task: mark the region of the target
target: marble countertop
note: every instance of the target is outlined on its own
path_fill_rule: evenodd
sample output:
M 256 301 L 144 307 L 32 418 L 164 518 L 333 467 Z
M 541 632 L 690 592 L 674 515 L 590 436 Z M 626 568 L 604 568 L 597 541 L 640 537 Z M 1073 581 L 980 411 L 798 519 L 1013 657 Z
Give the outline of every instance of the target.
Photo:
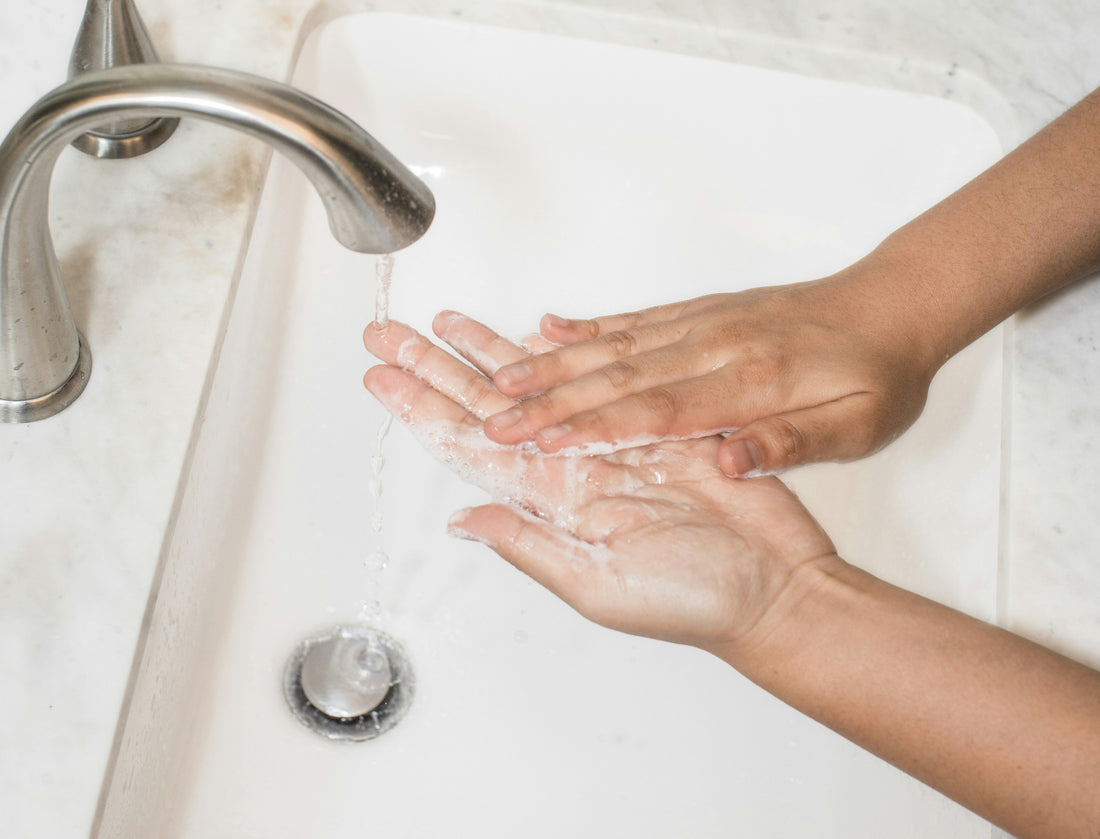
M 0 806 L 7 836 L 70 837 L 89 834 L 160 550 L 266 163 L 266 148 L 231 131 L 187 121 L 158 153 L 127 162 L 97 161 L 69 151 L 59 161 L 51 196 L 51 228 L 77 322 L 93 347 L 94 368 L 88 389 L 73 407 L 55 418 L 29 425 L 0 426 L 0 744 Z M 390 0 L 138 0 L 162 59 L 225 66 L 287 79 L 303 32 L 333 15 L 356 10 L 406 11 L 569 34 L 918 90 L 957 99 L 983 113 L 1010 148 L 1100 83 L 1100 23 L 1093 0 L 1038 5 L 1020 0 L 959 6 L 944 0 L 786 0 L 764 4 L 740 0 Z M 1100 667 L 1100 563 L 1093 557 L 1100 542 L 1100 471 L 1094 450 L 1099 431 L 1100 285 L 1094 280 L 1077 284 L 1015 318 L 1010 333 L 1002 610 L 1004 625 Z M 0 7 L 0 124 L 6 130 L 36 98 L 63 81 L 82 6 L 74 0 L 29 0 Z

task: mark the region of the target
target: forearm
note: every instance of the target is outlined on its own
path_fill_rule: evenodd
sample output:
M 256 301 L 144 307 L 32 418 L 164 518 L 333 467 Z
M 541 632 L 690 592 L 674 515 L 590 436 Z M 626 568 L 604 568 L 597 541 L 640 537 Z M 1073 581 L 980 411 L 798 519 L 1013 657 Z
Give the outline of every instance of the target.
M 1011 314 L 1059 287 L 1100 269 L 1100 101 L 1099 89 L 964 187 L 887 238 L 870 256 L 838 276 L 840 286 L 851 285 L 864 297 L 865 305 L 890 331 L 908 330 L 915 342 L 927 344 L 936 366 Z
M 1100 837 L 1100 674 L 1004 631 L 897 588 L 839 561 L 807 572 L 773 613 L 774 625 L 760 627 L 751 645 L 713 651 L 776 696 L 1019 837 Z

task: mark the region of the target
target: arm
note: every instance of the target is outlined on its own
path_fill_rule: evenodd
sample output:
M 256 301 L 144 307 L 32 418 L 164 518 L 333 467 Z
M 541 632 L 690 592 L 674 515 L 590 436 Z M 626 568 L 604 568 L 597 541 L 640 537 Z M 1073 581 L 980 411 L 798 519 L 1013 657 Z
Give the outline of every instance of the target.
M 790 588 L 772 613 L 773 631 L 759 634 L 753 644 L 711 650 L 777 697 L 1017 836 L 1096 839 L 1100 830 L 1100 674 L 1019 637 L 892 586 L 849 565 L 836 561 L 816 567 Z
M 973 181 L 889 237 L 869 258 L 875 279 L 865 280 L 870 290 L 879 291 L 884 278 L 895 272 L 905 290 L 910 313 L 893 312 L 889 319 L 905 324 L 912 335 L 933 327 L 926 340 L 934 358 L 946 359 L 1014 312 L 1065 285 L 1100 269 L 1100 125 L 1100 93 L 1099 89 Z
M 827 536 L 783 484 L 774 478 L 731 480 L 713 466 L 718 438 L 654 445 L 600 457 L 549 457 L 524 447 L 497 446 L 484 438 L 480 418 L 512 405 L 483 377 L 398 323 L 383 331 L 367 327 L 367 347 L 391 366 L 374 367 L 366 376 L 367 387 L 449 465 L 474 482 L 485 475 L 496 502 L 461 512 L 452 519 L 453 534 L 481 541 L 590 619 L 617 630 L 693 645 L 713 653 L 781 699 L 1020 837 L 1094 838 L 1100 834 L 1100 674 L 1031 643 L 883 582 L 841 561 Z M 454 315 L 436 326 L 458 350 L 491 374 L 500 362 L 523 356 L 483 327 Z
M 562 349 L 503 367 L 493 380 L 502 393 L 525 400 L 515 409 L 489 418 L 485 432 L 500 443 L 534 439 L 547 453 L 597 441 L 626 441 L 645 436 L 673 437 L 733 430 L 719 451 L 719 463 L 727 474 L 777 470 L 808 461 L 852 459 L 873 452 L 901 434 L 920 414 L 929 380 L 949 357 L 1020 308 L 1100 267 L 1100 95 L 1098 90 L 965 187 L 891 235 L 866 258 L 833 276 L 812 283 L 712 297 L 588 321 L 544 317 L 541 332 Z

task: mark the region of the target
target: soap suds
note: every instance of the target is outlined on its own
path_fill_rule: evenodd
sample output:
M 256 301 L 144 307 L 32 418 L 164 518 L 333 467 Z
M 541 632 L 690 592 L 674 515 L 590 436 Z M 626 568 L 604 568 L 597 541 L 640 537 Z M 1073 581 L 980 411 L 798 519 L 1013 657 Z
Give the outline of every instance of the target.
M 443 339 L 455 350 L 470 361 L 481 371 L 491 376 L 501 365 L 499 360 L 491 353 L 475 345 L 464 335 L 460 333 L 450 334 L 450 326 L 457 322 L 469 322 L 471 319 L 459 313 L 453 312 L 444 312 L 436 316 L 438 327 L 438 334 L 447 336 Z
M 550 458 L 527 447 L 502 445 L 486 438 L 479 430 L 462 427 L 445 421 L 408 424 L 411 432 L 424 448 L 468 483 L 486 492 L 493 501 L 532 511 L 559 527 L 572 532 L 576 530 L 576 509 L 590 499 L 597 488 L 602 492 L 628 493 L 644 486 L 645 482 L 623 470 L 608 472 L 615 476 L 614 486 L 606 487 L 606 482 L 593 477 L 595 470 L 607 465 L 588 457 Z
M 549 538 L 560 540 L 558 546 L 572 559 L 575 566 L 588 565 L 592 563 L 607 564 L 612 556 L 612 552 L 608 545 L 601 542 L 591 542 L 581 539 L 570 533 L 559 533 Z M 489 539 L 471 532 L 457 522 L 469 512 L 468 508 L 456 512 L 448 522 L 447 529 L 448 534 L 454 537 L 482 544 L 495 549 L 493 544 Z M 527 510 L 513 505 L 509 505 L 517 516 L 529 522 L 536 527 L 547 527 L 547 522 Z
M 413 351 L 424 341 L 420 336 L 414 335 L 401 343 L 398 348 L 396 353 L 395 360 L 398 366 L 407 372 L 415 372 L 416 366 L 423 353 Z
M 663 442 L 685 442 L 715 436 L 723 436 L 738 430 L 738 426 L 694 432 L 686 435 L 663 435 L 645 434 L 612 442 L 604 441 L 592 441 L 562 448 L 554 452 L 546 453 L 550 456 L 581 457 L 604 456 L 627 450 L 646 448 Z

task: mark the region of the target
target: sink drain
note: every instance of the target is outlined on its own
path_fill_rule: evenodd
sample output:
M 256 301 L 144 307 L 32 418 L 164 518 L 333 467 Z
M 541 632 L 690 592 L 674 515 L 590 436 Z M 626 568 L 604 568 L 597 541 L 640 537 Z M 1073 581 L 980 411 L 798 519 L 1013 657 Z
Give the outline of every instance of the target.
M 408 659 L 400 645 L 388 635 L 362 625 L 340 625 L 304 640 L 288 660 L 284 676 L 284 695 L 294 714 L 308 728 L 330 739 L 361 741 L 373 739 L 394 727 L 404 715 L 411 703 L 414 690 L 414 679 Z

